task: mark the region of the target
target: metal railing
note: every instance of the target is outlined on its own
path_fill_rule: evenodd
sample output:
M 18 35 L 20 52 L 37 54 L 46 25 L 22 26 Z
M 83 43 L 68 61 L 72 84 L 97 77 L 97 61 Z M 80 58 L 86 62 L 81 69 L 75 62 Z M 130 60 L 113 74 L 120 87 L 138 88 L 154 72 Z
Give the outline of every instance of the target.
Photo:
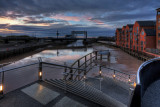
M 2 96 L 7 93 L 14 90 L 33 82 L 38 81 L 44 80 L 44 78 L 52 78 L 55 76 L 56 80 L 58 74 L 61 79 L 67 80 L 71 78 L 73 80 L 77 80 L 78 77 L 78 80 L 84 80 L 84 77 L 86 77 L 87 73 L 89 70 L 94 68 L 92 65 L 88 70 L 85 68 L 91 64 L 93 64 L 93 60 L 98 60 L 98 59 L 102 60 L 103 58 L 101 54 L 99 55 L 98 56 L 98 51 L 93 51 L 95 52 L 90 53 L 83 57 L 79 59 L 71 66 L 67 66 L 65 62 L 63 66 L 59 64 L 46 62 L 44 61 L 40 58 L 37 58 L 39 59 L 33 62 L 35 63 L 26 64 L 22 66 L 19 66 L 15 67 L 14 64 L 11 68 L 7 69 L 6 66 L 4 70 L 3 66 L 1 71 L 0 69 L 0 96 Z M 102 66 L 96 66 L 99 67 L 99 71 L 98 71 L 100 76 L 103 76 L 103 69 L 111 70 L 113 73 L 113 77 L 115 80 L 118 76 L 121 78 L 128 77 L 128 80 L 129 82 L 132 76 L 133 75 L 129 74 L 119 71 L 115 70 L 111 68 L 106 68 Z M 62 75 L 63 72 L 66 75 Z M 119 75 L 122 74 L 124 74 L 123 75 L 123 77 L 122 76 Z M 78 66 L 74 66 L 76 65 L 76 62 Z M 81 63 L 80 65 L 80 61 L 81 59 Z M 128 76 L 124 76 L 125 75 L 127 75 Z M 61 70 L 56 70 L 59 69 Z M 72 78 L 75 77 L 74 79 Z

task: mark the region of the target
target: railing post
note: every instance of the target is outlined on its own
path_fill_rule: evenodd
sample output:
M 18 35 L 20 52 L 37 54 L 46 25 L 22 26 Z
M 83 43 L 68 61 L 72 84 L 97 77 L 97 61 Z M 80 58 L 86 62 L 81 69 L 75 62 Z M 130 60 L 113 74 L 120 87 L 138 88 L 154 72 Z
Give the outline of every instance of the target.
M 40 82 L 42 79 L 42 60 L 39 56 L 38 60 L 39 58 L 39 71 L 38 75 Z
M 130 74 L 129 77 L 128 83 L 130 84 L 131 83 Z
M 114 72 L 113 78 L 115 79 L 116 75 L 115 74 L 115 69 Z
M 66 80 L 66 77 L 67 67 L 65 67 L 64 70 L 64 75 L 63 80 Z M 65 61 L 64 66 L 66 66 L 66 63 Z
M 102 54 L 100 54 L 100 60 L 102 60 Z
M 101 66 L 99 66 L 99 76 L 102 76 Z
M 74 70 L 70 69 L 70 78 L 68 79 L 73 80 L 73 73 L 72 75 L 73 71 Z
M 85 70 L 87 66 L 87 56 L 85 56 Z
M 110 61 L 110 52 L 108 52 L 108 61 Z
M 80 69 L 80 60 L 78 60 L 78 80 L 80 80 L 80 75 L 79 77 L 80 72 L 79 67 Z
M 92 53 L 90 53 L 90 62 L 92 65 Z
M 1 72 L 2 75 L 1 76 L 2 78 L 0 86 L 0 99 L 4 97 L 4 91 L 3 93 L 4 87 L 4 71 Z M 3 69 L 3 68 L 2 67 L 2 69 Z
M 97 55 L 98 51 L 95 51 L 95 55 L 96 55 L 95 59 L 97 60 Z

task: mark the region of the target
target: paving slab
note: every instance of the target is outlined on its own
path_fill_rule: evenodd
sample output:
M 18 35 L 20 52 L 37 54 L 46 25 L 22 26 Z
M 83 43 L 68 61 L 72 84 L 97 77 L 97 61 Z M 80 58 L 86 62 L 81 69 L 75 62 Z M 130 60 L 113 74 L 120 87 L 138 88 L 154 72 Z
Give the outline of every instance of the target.
M 37 83 L 34 84 L 21 90 L 23 92 L 29 96 L 36 100 L 42 104 L 45 105 L 51 101 L 53 100 L 60 95 L 60 94 L 48 88 L 47 88 L 44 86 Z
M 70 97 L 63 97 L 60 101 L 53 106 L 54 107 L 88 107 L 74 100 L 69 98 Z

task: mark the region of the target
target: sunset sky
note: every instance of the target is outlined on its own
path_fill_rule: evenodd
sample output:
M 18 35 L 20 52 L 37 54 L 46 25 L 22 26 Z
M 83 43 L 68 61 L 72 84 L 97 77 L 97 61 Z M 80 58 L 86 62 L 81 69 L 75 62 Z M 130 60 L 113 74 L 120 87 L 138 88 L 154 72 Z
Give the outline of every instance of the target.
M 156 16 L 156 8 L 160 8 L 159 0 L 0 0 L 0 35 L 6 36 L 7 35 L 19 35 L 24 34 L 32 36 L 52 36 L 52 37 L 56 36 L 56 31 L 58 30 L 61 36 L 68 34 L 74 30 L 84 30 L 88 31 L 88 36 L 114 36 L 115 28 L 120 27 L 129 23 L 133 23 L 137 20 L 155 20 Z

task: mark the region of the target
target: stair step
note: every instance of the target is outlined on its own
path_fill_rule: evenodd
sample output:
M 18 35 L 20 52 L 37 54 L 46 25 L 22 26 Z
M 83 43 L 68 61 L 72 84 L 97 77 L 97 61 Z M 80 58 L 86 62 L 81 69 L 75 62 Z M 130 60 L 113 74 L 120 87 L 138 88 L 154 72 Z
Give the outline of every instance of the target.
M 77 95 L 86 99 L 94 102 L 103 106 L 108 106 L 106 107 L 112 106 L 121 107 L 125 107 L 127 106 L 123 104 L 118 101 L 117 101 L 110 97 L 106 95 L 100 91 L 94 88 L 93 87 L 86 84 L 85 83 L 85 88 L 84 86 L 84 82 L 82 81 L 78 81 L 74 80 L 70 81 L 71 80 L 65 82 L 65 80 L 59 79 L 61 80 L 54 79 L 56 80 L 51 79 L 50 80 L 46 80 L 46 82 L 51 84 L 57 87 L 65 90 L 73 94 Z

